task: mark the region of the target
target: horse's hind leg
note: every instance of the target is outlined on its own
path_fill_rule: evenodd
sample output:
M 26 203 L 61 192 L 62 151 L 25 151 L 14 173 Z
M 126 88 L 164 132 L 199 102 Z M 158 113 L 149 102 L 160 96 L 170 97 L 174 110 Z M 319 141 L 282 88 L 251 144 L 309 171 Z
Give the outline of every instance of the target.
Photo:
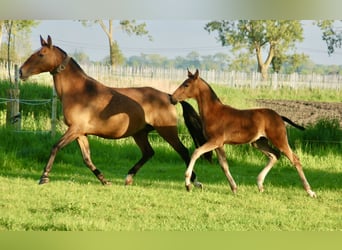
M 287 157 L 295 167 L 297 171 L 302 182 L 304 188 L 310 197 L 311 197 L 315 198 L 316 196 L 315 192 L 312 191 L 310 186 L 305 176 L 302 166 L 298 157 L 291 149 L 286 140 L 286 143 L 285 143 L 278 148 L 287 156 Z
M 112 183 L 110 182 L 104 178 L 104 176 L 96 167 L 92 162 L 90 155 L 90 149 L 88 140 L 86 136 L 84 135 L 77 137 L 77 141 L 81 150 L 84 162 L 88 167 L 95 175 L 100 181 L 103 185 L 109 185 Z
M 156 130 L 162 138 L 164 138 L 173 148 L 181 157 L 184 161 L 187 167 L 190 161 L 190 157 L 188 149 L 186 148 L 180 140 L 178 136 L 178 134 L 177 127 L 155 127 Z M 195 172 L 192 172 L 191 177 L 191 182 L 193 182 L 196 187 L 200 187 L 201 188 L 203 187 L 201 183 L 196 180 L 196 176 Z
M 268 140 L 264 137 L 263 137 L 252 143 L 252 146 L 258 149 L 262 152 L 269 158 L 269 162 L 259 174 L 257 178 L 257 183 L 259 191 L 262 192 L 264 191 L 264 187 L 263 184 L 266 176 L 276 162 L 280 157 L 280 153 L 274 149 L 269 145 Z
M 148 131 L 143 130 L 145 131 L 141 131 L 133 136 L 133 137 L 135 141 L 139 147 L 142 153 L 142 157 L 129 171 L 126 177 L 125 182 L 126 185 L 131 185 L 133 182 L 133 178 L 142 166 L 154 155 L 154 151 L 151 146 L 148 140 Z

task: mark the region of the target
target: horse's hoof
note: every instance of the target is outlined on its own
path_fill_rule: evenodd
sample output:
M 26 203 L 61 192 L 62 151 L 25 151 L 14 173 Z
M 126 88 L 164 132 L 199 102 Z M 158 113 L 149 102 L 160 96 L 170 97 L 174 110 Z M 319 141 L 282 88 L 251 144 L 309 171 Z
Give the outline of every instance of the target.
M 195 181 L 194 184 L 194 186 L 202 190 L 203 190 L 203 184 L 197 181 Z
M 308 190 L 307 192 L 310 197 L 313 198 L 317 198 L 317 195 L 315 194 L 316 193 L 311 190 Z
M 133 176 L 131 175 L 127 175 L 126 179 L 125 180 L 125 185 L 128 186 L 133 184 Z
M 103 185 L 108 186 L 112 185 L 112 182 L 107 180 L 103 180 L 102 183 Z
M 185 185 L 187 191 L 190 192 L 191 188 L 191 185 L 189 184 L 187 185 Z
M 258 185 L 259 192 L 262 193 L 264 192 L 264 188 L 263 185 Z
M 44 184 L 49 183 L 49 178 L 47 177 L 41 177 L 40 182 L 39 180 L 39 185 L 40 185 Z

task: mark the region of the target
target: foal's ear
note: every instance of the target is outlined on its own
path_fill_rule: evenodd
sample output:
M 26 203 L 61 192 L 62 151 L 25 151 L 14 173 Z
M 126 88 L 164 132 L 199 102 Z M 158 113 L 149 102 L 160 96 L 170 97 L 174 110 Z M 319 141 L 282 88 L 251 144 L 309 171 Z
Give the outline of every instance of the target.
M 197 68 L 196 71 L 194 75 L 194 77 L 196 80 L 199 76 L 199 70 Z
M 193 75 L 189 70 L 187 67 L 188 75 L 189 78 L 193 77 Z

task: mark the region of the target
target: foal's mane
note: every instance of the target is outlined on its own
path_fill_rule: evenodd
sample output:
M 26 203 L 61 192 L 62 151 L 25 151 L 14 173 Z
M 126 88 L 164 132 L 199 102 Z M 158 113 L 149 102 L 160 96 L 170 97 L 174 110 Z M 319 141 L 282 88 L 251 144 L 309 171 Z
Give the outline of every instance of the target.
M 207 85 L 211 94 L 211 96 L 212 100 L 216 100 L 220 102 L 221 102 L 219 98 L 216 94 L 212 88 L 204 79 L 200 78 L 201 81 Z

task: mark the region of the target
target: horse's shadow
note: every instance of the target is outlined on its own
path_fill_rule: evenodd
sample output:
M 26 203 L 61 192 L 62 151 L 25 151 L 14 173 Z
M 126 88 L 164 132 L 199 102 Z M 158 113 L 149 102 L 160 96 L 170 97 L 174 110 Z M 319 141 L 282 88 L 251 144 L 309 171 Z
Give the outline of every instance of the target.
M 93 161 L 108 179 L 112 181 L 114 185 L 124 185 L 124 179 L 128 171 L 131 167 L 141 156 L 140 150 L 134 144 L 127 141 L 124 143 L 113 139 L 111 144 L 98 139 L 90 138 L 90 143 Z M 163 183 L 165 184 L 173 182 L 179 183 L 181 189 L 183 187 L 184 175 L 186 167 L 184 163 L 177 153 L 170 148 L 167 144 L 156 146 L 160 142 L 155 143 L 152 139 L 151 144 L 155 151 L 154 157 L 148 162 L 144 166 L 135 177 L 135 183 L 140 183 L 137 185 L 144 185 L 153 186 L 153 182 Z M 23 178 L 38 181 L 49 155 L 52 144 L 50 135 L 43 135 L 33 134 L 26 136 L 26 140 L 38 140 L 34 137 L 41 136 L 41 144 L 37 150 L 34 146 L 19 149 L 14 145 L 5 151 L 6 154 L 15 154 L 18 160 L 24 162 L 18 165 L 18 169 L 4 168 L 0 171 L 0 175 L 10 178 Z M 84 164 L 77 143 L 73 142 L 58 153 L 50 176 L 52 181 L 73 181 L 81 183 L 99 183 L 95 177 Z M 242 159 L 226 153 L 231 172 L 237 183 L 237 185 L 256 186 L 256 179 L 259 173 L 267 162 L 267 158 L 261 155 L 261 164 L 248 161 L 247 155 L 250 151 L 246 150 L 246 159 Z M 265 179 L 265 188 L 269 185 L 284 187 L 293 187 L 297 186 L 301 188 L 301 183 L 296 170 L 290 163 L 286 157 L 282 156 L 280 162 L 274 166 Z M 302 160 L 304 171 L 313 189 L 321 189 L 334 190 L 342 188 L 342 172 L 325 171 L 323 166 L 319 169 L 314 169 L 305 164 L 305 160 Z M 229 188 L 229 186 L 215 156 L 213 162 L 209 163 L 202 159 L 198 160 L 195 167 L 198 178 L 204 185 L 211 184 L 215 185 L 220 184 L 227 185 L 222 188 Z M 18 137 L 13 143 L 23 144 L 22 140 Z M 328 169 L 330 163 L 325 163 Z M 192 152 L 193 148 L 188 151 Z
M 295 187 L 302 188 L 302 185 L 296 169 L 289 164 L 283 165 L 285 164 L 276 164 L 268 174 L 264 183 L 266 190 L 269 186 L 282 187 L 286 188 L 291 187 Z M 308 166 L 303 168 L 307 178 L 308 179 L 313 190 L 321 189 L 336 190 L 342 188 L 342 172 L 333 172 L 316 169 L 312 169 Z M 257 191 L 257 177 L 263 168 L 265 166 L 261 165 L 233 159 L 230 162 L 230 170 L 238 186 L 241 185 L 254 186 Z M 203 183 L 209 183 L 214 184 L 218 182 L 226 183 L 228 189 L 229 187 L 228 183 L 226 180 L 224 175 L 221 170 L 219 164 L 215 163 L 216 169 L 208 171 L 209 175 L 203 175 L 200 171 L 198 173 L 202 178 Z M 215 176 L 219 177 L 216 179 L 212 178 Z M 216 172 L 210 175 L 209 177 L 210 172 Z M 288 161 L 287 159 L 283 161 Z M 267 160 L 265 160 L 266 165 Z

